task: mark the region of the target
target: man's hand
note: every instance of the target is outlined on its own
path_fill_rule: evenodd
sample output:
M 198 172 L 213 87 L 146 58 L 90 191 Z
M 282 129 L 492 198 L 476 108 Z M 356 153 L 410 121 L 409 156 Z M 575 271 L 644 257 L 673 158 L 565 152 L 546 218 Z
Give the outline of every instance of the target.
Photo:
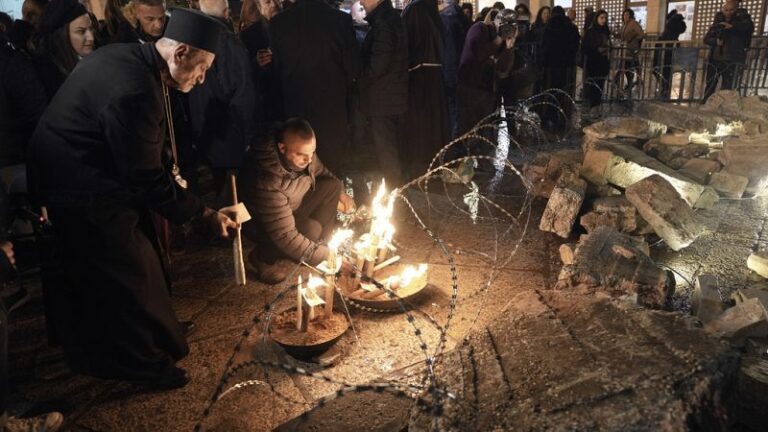
M 729 29 L 733 28 L 733 25 L 731 23 L 725 22 L 721 22 L 720 25 L 725 29 Z
M 9 261 L 12 265 L 15 265 L 16 261 L 15 260 L 15 255 L 12 243 L 9 241 L 2 241 L 4 242 L 0 243 L 0 248 L 5 254 Z
M 216 235 L 225 238 L 230 237 L 227 230 L 230 228 L 234 229 L 238 228 L 238 224 L 225 214 L 206 207 L 202 217 L 208 224 Z
M 356 207 L 354 200 L 350 196 L 343 192 L 342 192 L 339 198 L 337 209 L 341 212 L 346 214 L 351 213 L 355 211 Z
M 264 68 L 272 62 L 272 53 L 270 49 L 261 49 L 257 51 L 256 61 L 259 67 Z

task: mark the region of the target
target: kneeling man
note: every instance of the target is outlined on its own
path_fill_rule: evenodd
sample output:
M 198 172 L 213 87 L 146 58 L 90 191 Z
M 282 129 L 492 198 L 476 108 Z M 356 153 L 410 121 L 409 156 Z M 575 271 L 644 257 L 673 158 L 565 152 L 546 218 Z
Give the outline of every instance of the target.
M 316 141 L 314 132 L 307 121 L 295 118 L 287 120 L 278 131 L 275 138 L 262 147 L 250 149 L 240 176 L 240 189 L 242 198 L 249 211 L 254 217 L 254 222 L 244 225 L 245 235 L 258 244 L 247 260 L 258 270 L 259 280 L 273 285 L 285 279 L 286 274 L 275 265 L 279 258 L 289 258 L 296 261 L 303 260 L 312 265 L 317 265 L 327 256 L 328 250 L 320 241 L 328 238 L 334 228 L 337 209 L 343 212 L 352 212 L 355 206 L 352 199 L 342 191 L 342 182 L 333 175 L 315 155 Z

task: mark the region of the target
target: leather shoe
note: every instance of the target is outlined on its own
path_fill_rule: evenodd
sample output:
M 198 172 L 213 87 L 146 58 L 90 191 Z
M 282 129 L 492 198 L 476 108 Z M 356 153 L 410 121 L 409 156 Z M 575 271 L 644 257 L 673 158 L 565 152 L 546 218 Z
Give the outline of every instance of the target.
M 192 321 L 183 321 L 179 323 L 182 327 L 185 336 L 187 337 L 194 333 L 196 330 L 196 326 L 194 322 Z

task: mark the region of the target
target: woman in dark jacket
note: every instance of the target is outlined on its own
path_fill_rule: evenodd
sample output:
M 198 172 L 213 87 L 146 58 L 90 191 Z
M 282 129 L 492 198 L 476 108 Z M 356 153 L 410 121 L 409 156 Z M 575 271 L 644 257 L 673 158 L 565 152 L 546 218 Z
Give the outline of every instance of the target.
M 540 8 L 538 12 L 535 20 L 531 27 L 529 39 L 531 42 L 540 44 L 542 40 L 545 28 L 550 19 L 552 10 L 549 6 L 545 6 Z
M 85 8 L 76 0 L 53 0 L 47 6 L 41 17 L 38 33 L 37 56 L 35 62 L 38 76 L 44 86 L 48 99 L 51 100 L 61 85 L 74 68 L 81 58 L 91 53 L 94 48 L 94 25 L 90 16 Z
M 611 46 L 610 31 L 607 25 L 608 19 L 606 10 L 599 10 L 597 13 L 593 22 L 585 34 L 582 49 L 584 56 L 584 67 L 585 73 L 584 94 L 590 108 L 601 104 L 604 85 L 610 69 L 610 52 Z

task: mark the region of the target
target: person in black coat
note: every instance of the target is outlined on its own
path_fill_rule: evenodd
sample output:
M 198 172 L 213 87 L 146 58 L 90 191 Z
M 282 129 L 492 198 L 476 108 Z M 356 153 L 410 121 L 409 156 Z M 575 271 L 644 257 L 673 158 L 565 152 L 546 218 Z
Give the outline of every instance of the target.
M 576 53 L 581 39 L 577 28 L 566 15 L 562 7 L 556 6 L 552 11 L 552 15 L 542 34 L 542 63 L 544 70 L 544 91 L 559 90 L 551 93 L 557 100 L 558 107 L 563 110 L 566 116 L 570 117 L 573 103 L 566 95 L 574 95 Z M 548 105 L 545 110 L 544 121 L 559 130 L 564 126 L 564 119 L 559 111 L 555 107 Z
M 450 141 L 450 129 L 447 100 L 445 95 L 442 68 L 444 58 L 443 47 L 445 32 L 437 7 L 437 0 L 414 0 L 406 6 L 402 13 L 408 37 L 409 73 L 409 106 L 405 124 L 405 138 L 403 142 L 402 154 L 404 159 L 409 161 L 411 167 L 404 167 L 411 177 L 423 174 L 439 150 Z
M 237 225 L 226 216 L 203 206 L 200 200 L 185 190 L 175 174 L 165 150 L 167 87 L 173 87 L 185 92 L 204 79 L 204 73 L 212 63 L 221 25 L 200 12 L 175 8 L 164 37 L 156 43 L 108 45 L 82 61 L 59 90 L 42 117 L 31 139 L 28 168 L 31 189 L 35 203 L 47 207 L 55 239 L 56 266 L 44 286 L 47 321 L 54 334 L 49 337 L 61 344 L 72 371 L 104 378 L 141 381 L 154 388 L 176 388 L 189 382 L 184 371 L 174 364 L 188 353 L 185 327 L 177 321 L 169 296 L 169 282 L 163 268 L 150 212 L 154 211 L 176 224 L 198 219 L 226 237 L 226 229 Z
M 721 90 L 732 89 L 739 87 L 754 29 L 754 24 L 747 10 L 739 7 L 739 2 L 735 0 L 728 0 L 723 4 L 722 9 L 716 16 L 714 22 L 704 37 L 704 43 L 711 47 L 707 67 L 706 80 L 707 84 L 703 101 L 705 102 L 716 90 L 718 82 L 722 77 Z
M 5 40 L 5 36 L 0 33 L 0 168 L 22 165 L 25 161 L 28 143 L 37 123 L 47 104 L 47 98 L 42 85 L 37 78 L 32 61 L 26 54 Z
M 451 129 L 451 137 L 456 138 L 458 134 L 458 112 L 457 101 L 458 69 L 467 33 L 472 24 L 469 18 L 464 14 L 462 9 L 457 5 L 456 0 L 446 0 L 446 5 L 440 14 L 446 32 L 444 53 L 443 74 L 450 117 Z
M 660 95 L 662 99 L 669 99 L 671 86 L 672 72 L 672 57 L 673 49 L 677 44 L 666 43 L 661 45 L 660 43 L 655 45 L 654 60 L 654 66 L 660 81 Z M 682 34 L 688 29 L 683 16 L 673 9 L 667 16 L 664 30 L 658 40 L 664 42 L 677 41 Z
M 273 63 L 269 32 L 270 22 L 275 15 L 281 11 L 281 4 L 276 0 L 245 0 L 242 4 L 239 37 L 247 49 L 251 60 L 251 68 L 254 74 L 253 81 L 256 87 L 257 97 L 256 116 L 259 123 L 257 130 L 262 141 L 266 139 L 266 132 L 276 123 L 281 120 L 283 112 L 279 77 Z
M 593 22 L 585 34 L 582 46 L 582 50 L 584 58 L 584 69 L 585 73 L 584 86 L 584 94 L 590 108 L 601 104 L 605 82 L 610 70 L 610 51 L 611 47 L 610 32 L 607 23 L 608 21 L 607 12 L 603 10 L 599 10 L 596 14 Z
M 226 0 L 200 0 L 200 10 L 221 22 L 223 28 L 216 51 L 216 61 L 206 74 L 206 80 L 189 93 L 190 122 L 195 132 L 197 149 L 212 171 L 215 187 L 219 194 L 220 202 L 223 206 L 232 201 L 224 199 L 228 191 L 227 173 L 240 167 L 248 147 L 254 143 L 256 138 L 255 119 L 256 93 L 248 50 L 236 35 L 228 29 L 229 8 Z
M 400 185 L 402 172 L 399 151 L 402 116 L 408 109 L 408 42 L 405 26 L 402 19 L 392 5 L 391 0 L 360 0 L 366 12 L 366 21 L 370 24 L 370 28 L 364 40 L 361 52 L 362 56 L 362 72 L 358 80 L 359 102 L 359 109 L 365 120 L 369 136 L 380 168 L 390 185 Z
M 358 75 L 360 64 L 359 49 L 349 14 L 334 9 L 322 0 L 298 0 L 295 5 L 275 16 L 270 23 L 272 59 L 279 78 L 284 110 L 282 118 L 300 117 L 310 122 L 316 134 L 318 155 L 334 173 L 342 174 L 347 160 L 343 155 L 349 151 L 350 134 L 348 129 L 349 121 L 348 102 L 351 84 Z

